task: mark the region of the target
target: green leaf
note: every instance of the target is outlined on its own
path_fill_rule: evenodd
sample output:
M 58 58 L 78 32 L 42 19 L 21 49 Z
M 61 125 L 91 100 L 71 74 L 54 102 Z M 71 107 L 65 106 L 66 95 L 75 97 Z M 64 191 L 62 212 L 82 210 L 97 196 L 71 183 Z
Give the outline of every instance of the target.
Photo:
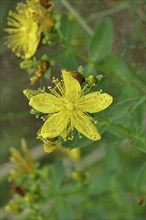
M 54 186 L 59 187 L 61 184 L 65 176 L 65 172 L 62 160 L 58 160 L 53 164 L 52 171 L 52 181 Z
M 146 198 L 146 186 L 145 188 L 146 180 L 146 161 L 141 167 L 139 170 L 139 171 L 136 177 L 136 185 L 135 183 L 136 189 L 136 194 L 138 198 L 138 199 L 143 197 L 145 196 Z
M 49 67 L 45 72 L 44 77 L 45 75 L 45 79 L 48 79 L 46 80 L 50 79 L 51 73 L 51 69 Z
M 63 14 L 61 17 L 61 21 L 60 21 L 61 23 L 60 30 L 59 34 L 60 32 L 60 37 L 65 40 L 69 42 L 71 42 L 69 41 L 73 38 L 75 23 L 73 20 L 70 20 L 68 15 L 67 14 Z
M 143 143 L 144 144 L 140 144 L 138 147 L 137 145 L 137 149 L 143 152 L 144 153 L 146 153 L 146 144 L 145 143 L 146 141 L 144 136 L 143 138 L 140 138 L 144 140 Z
M 99 62 L 100 61 L 110 53 L 112 48 L 113 40 L 113 30 L 112 21 L 110 19 L 106 19 L 98 26 L 92 39 L 89 47 L 89 51 L 90 59 L 95 62 Z
M 145 96 L 141 96 L 143 97 L 136 97 L 125 100 L 116 104 L 111 110 L 110 117 L 111 115 L 111 123 L 107 124 L 106 129 L 107 130 L 115 136 L 119 138 L 129 138 L 130 141 L 133 145 L 135 147 L 143 152 L 146 152 L 146 150 L 144 130 L 142 126 L 143 117 L 139 118 L 139 115 L 143 115 L 143 113 L 144 113 L 142 104 L 145 102 L 146 98 Z
M 66 68 L 64 69 L 76 70 L 78 67 L 78 65 L 75 57 L 71 49 L 66 49 L 64 53 L 63 53 L 59 56 L 60 66 L 61 64 L 61 69 Z
M 120 80 L 120 81 L 125 83 L 126 82 L 131 82 L 132 76 L 131 72 L 127 65 L 126 65 L 122 59 L 115 55 L 111 54 L 105 57 L 105 58 L 99 66 L 99 70 L 100 69 L 104 72 L 111 75 L 111 77 L 116 77 L 116 79 Z
M 91 176 L 90 179 L 90 183 L 89 187 L 88 192 L 90 195 L 99 195 L 104 192 L 109 190 L 109 185 L 111 180 L 111 176 L 112 177 L 116 174 L 112 172 L 114 171 L 100 171 L 102 172 L 97 172 L 96 175 Z
M 74 131 L 74 138 L 73 142 L 72 140 L 69 140 L 65 142 L 63 142 L 63 146 L 66 148 L 72 149 L 78 147 L 80 148 L 85 147 L 93 143 L 94 141 L 91 140 L 84 136 L 82 136 L 80 137 L 79 133 L 76 131 Z
M 59 216 L 59 219 L 62 220 L 67 220 L 67 219 L 71 220 L 75 219 L 75 213 L 73 207 L 70 207 L 72 206 L 68 203 L 63 201 L 60 201 L 58 205 L 57 211 Z
M 134 111 L 141 105 L 145 102 L 146 98 L 145 96 L 140 96 L 142 97 L 136 97 L 128 99 L 125 100 L 120 102 L 113 106 L 113 108 L 111 108 L 111 112 L 110 116 L 112 117 L 112 121 L 117 123 L 118 122 L 122 122 L 120 121 L 124 118 L 128 118 L 127 117 L 129 118 Z

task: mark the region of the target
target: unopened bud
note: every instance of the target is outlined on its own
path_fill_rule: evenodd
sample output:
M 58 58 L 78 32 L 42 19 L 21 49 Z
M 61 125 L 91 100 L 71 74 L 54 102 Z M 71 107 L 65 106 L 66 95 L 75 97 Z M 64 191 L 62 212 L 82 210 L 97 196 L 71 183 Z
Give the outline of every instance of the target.
M 87 87 L 91 88 L 92 87 L 96 85 L 97 84 L 97 80 L 95 76 L 91 74 L 92 75 L 87 76 L 85 80 Z
M 11 213 L 16 214 L 20 213 L 22 210 L 22 209 L 19 203 L 13 202 L 11 202 L 5 206 L 5 210 Z
M 74 173 L 73 171 L 71 175 L 74 180 L 78 182 L 83 182 L 86 178 L 85 174 L 79 171 L 74 171 Z
M 31 193 L 26 193 L 24 197 L 25 201 L 28 203 L 34 202 L 35 200 L 35 196 Z

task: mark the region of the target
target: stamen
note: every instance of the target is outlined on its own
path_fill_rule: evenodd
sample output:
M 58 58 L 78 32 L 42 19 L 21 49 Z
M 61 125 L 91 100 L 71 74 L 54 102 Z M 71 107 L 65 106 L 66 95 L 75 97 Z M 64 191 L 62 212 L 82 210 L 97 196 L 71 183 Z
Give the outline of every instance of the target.
M 88 116 L 95 125 L 98 124 L 98 121 L 96 120 L 86 112 L 83 113 Z
M 73 129 L 70 131 L 70 140 L 74 140 Z
M 81 91 L 79 99 L 82 95 L 83 96 L 90 91 L 91 88 L 87 87 L 87 84 L 86 84 Z
M 48 117 L 48 114 L 47 116 L 43 116 L 40 118 L 44 121 L 46 121 Z
M 53 88 L 49 86 L 48 87 L 48 88 L 52 94 L 56 96 L 57 97 L 62 97 L 60 96 L 65 97 L 65 93 L 62 81 L 59 81 L 59 79 L 54 77 L 53 78 L 52 82 L 55 84 L 55 87 Z M 57 90 L 58 88 L 58 92 Z
M 83 138 L 82 137 L 81 133 L 77 130 L 79 139 Z

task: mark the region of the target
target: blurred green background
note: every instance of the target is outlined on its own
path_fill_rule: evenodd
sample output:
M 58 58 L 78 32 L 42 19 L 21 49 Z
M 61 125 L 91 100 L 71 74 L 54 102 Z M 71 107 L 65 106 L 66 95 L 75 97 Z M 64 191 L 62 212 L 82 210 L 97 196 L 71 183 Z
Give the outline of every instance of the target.
M 89 25 L 89 29 L 93 31 L 93 35 L 88 33 L 78 20 L 74 19 L 75 14 L 70 14 L 75 12 L 68 10 L 63 1 L 54 1 L 56 9 L 63 14 L 60 29 L 64 35 L 66 44 L 70 45 L 67 50 L 56 58 L 56 64 L 52 69 L 53 76 L 60 74 L 60 68 L 69 68 L 75 70 L 80 65 L 84 66 L 86 72 L 89 71 L 94 74 L 103 74 L 104 78 L 99 87 L 111 94 L 114 98 L 114 103 L 110 109 L 94 117 L 100 120 L 99 129 L 103 134 L 101 141 L 96 143 L 85 140 L 75 143 L 75 147 L 81 145 L 85 147 L 81 149 L 83 158 L 97 149 L 103 146 L 107 154 L 101 160 L 87 168 L 91 176 L 91 182 L 90 187 L 92 198 L 87 203 L 81 206 L 83 213 L 81 219 L 85 219 L 140 220 L 144 220 L 145 214 L 145 207 L 139 205 L 140 199 L 144 198 L 146 193 L 145 182 L 145 172 L 144 165 L 146 148 L 145 147 L 145 130 L 144 132 L 146 118 L 144 110 L 145 94 L 145 28 L 145 14 L 144 9 L 145 5 L 143 0 L 113 0 L 87 1 L 76 1 L 69 1 L 70 4 L 83 20 Z M 9 10 L 14 9 L 17 2 L 16 0 L 0 0 L 1 6 L 1 31 L 0 47 L 1 65 L 1 170 L 8 161 L 10 147 L 14 146 L 20 148 L 20 138 L 25 137 L 30 148 L 34 149 L 36 146 L 41 145 L 40 141 L 36 140 L 36 132 L 41 127 L 41 122 L 33 117 L 29 112 L 28 100 L 24 96 L 22 92 L 24 88 L 30 88 L 29 77 L 25 70 L 19 69 L 20 60 L 8 49 L 4 45 L 4 38 L 5 34 L 4 29 L 6 25 L 6 18 Z M 5 204 L 9 197 L 9 188 L 6 184 L 5 177 L 1 182 L 3 190 L 1 204 Z M 50 81 L 42 81 L 31 87 L 33 90 L 43 85 L 48 85 Z M 47 49 L 44 46 L 38 54 L 48 53 L 53 56 L 52 48 Z M 103 52 L 104 46 L 107 51 L 106 42 L 111 39 L 112 41 L 112 49 L 109 48 L 109 53 Z M 96 51 L 102 51 L 103 57 L 96 56 Z M 94 60 L 97 65 L 88 62 L 90 58 Z M 105 39 L 99 37 L 100 32 L 102 37 L 102 29 Z M 46 160 L 52 156 L 45 155 Z M 111 22 L 104 21 L 109 18 Z M 59 45 L 54 49 L 59 50 Z M 97 29 L 100 26 L 101 31 Z M 107 116 L 108 120 L 105 120 Z

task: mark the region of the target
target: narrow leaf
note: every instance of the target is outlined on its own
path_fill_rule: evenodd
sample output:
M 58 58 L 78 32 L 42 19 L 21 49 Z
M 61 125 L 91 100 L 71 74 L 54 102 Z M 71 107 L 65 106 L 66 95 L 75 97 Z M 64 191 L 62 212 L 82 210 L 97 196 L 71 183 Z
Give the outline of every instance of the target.
M 99 62 L 100 61 L 111 52 L 113 40 L 113 30 L 112 21 L 110 19 L 106 19 L 98 26 L 92 39 L 91 38 L 91 42 L 89 48 L 90 59 L 95 62 Z

